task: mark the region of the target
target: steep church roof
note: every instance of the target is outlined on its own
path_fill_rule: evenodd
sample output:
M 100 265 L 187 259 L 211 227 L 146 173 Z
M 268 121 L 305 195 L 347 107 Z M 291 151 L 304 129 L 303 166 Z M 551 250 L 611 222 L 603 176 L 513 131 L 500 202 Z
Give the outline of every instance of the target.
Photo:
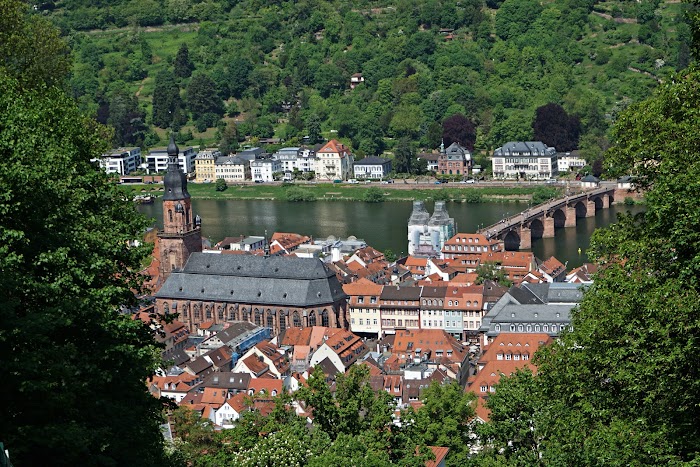
M 263 257 L 251 255 L 217 255 L 205 253 L 193 253 L 181 272 L 173 272 L 156 295 L 159 298 L 230 302 L 285 306 L 311 306 L 332 303 L 346 297 L 335 275 L 318 259 L 292 257 Z

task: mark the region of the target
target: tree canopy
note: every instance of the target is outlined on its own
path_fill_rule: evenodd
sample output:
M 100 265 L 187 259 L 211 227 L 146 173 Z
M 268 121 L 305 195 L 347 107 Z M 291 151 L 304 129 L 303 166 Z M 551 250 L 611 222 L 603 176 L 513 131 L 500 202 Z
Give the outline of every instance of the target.
M 0 398 L 0 438 L 11 453 L 14 465 L 161 465 L 166 461 L 160 429 L 162 403 L 147 392 L 145 382 L 153 372 L 159 353 L 148 328 L 119 311 L 136 303 L 134 292 L 140 290 L 141 278 L 138 272 L 149 248 L 128 246 L 141 235 L 149 223 L 135 211 L 133 203 L 91 160 L 108 147 L 109 131 L 77 110 L 75 102 L 64 94 L 59 76 L 47 77 L 19 45 L 30 38 L 11 37 L 0 46 L 18 52 L 17 60 L 9 64 L 10 73 L 0 72 L 0 213 L 0 278 L 3 290 L 0 300 Z M 65 60 L 62 54 L 55 58 L 52 51 L 66 50 L 60 42 L 36 43 L 36 57 L 44 57 L 47 63 Z M 20 31 L 30 28 L 36 19 L 23 13 L 16 17 Z M 22 10 L 23 3 L 2 1 L 3 12 Z M 41 36 L 58 42 L 56 33 L 46 30 Z
M 502 382 L 489 404 L 496 415 L 485 441 L 496 449 L 485 456 L 507 455 L 511 463 L 555 465 L 696 465 L 700 448 L 700 377 L 700 367 L 694 351 L 700 339 L 700 210 L 698 193 L 700 166 L 696 157 L 700 127 L 697 111 L 700 101 L 700 70 L 693 66 L 662 85 L 653 97 L 620 113 L 614 131 L 615 143 L 605 158 L 612 173 L 634 175 L 637 185 L 646 189 L 646 212 L 621 217 L 616 225 L 593 234 L 589 256 L 596 259 L 600 269 L 579 307 L 572 312 L 573 331 L 564 332 L 559 342 L 541 349 L 534 360 L 538 367 L 537 376 L 520 374 Z M 533 395 L 527 402 L 522 396 L 525 392 Z M 501 398 L 501 386 L 507 391 Z

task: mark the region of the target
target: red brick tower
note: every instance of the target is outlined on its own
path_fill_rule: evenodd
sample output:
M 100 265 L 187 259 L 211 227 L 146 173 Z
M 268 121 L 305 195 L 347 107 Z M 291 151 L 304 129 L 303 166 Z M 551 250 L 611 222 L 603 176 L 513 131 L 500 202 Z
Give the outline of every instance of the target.
M 161 258 L 161 266 L 160 275 L 164 282 L 172 271 L 182 269 L 191 253 L 202 251 L 202 242 L 199 216 L 194 216 L 191 207 L 190 195 L 187 190 L 187 181 L 186 176 L 180 169 L 178 163 L 179 150 L 172 135 L 167 149 L 168 157 L 168 167 L 164 180 L 163 213 L 163 230 L 158 233 Z

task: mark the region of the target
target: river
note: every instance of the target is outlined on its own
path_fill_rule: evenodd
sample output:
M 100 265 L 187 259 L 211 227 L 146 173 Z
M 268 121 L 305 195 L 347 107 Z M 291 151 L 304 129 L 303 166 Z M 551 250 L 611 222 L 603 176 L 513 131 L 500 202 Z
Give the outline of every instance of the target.
M 356 236 L 379 250 L 392 249 L 397 255 L 407 251 L 407 222 L 412 209 L 412 202 L 367 203 L 346 201 L 297 203 L 262 200 L 214 200 L 192 199 L 193 211 L 202 217 L 202 234 L 215 243 L 227 236 L 271 234 L 275 232 L 294 232 L 319 238 Z M 567 264 L 568 269 L 579 266 L 587 260 L 585 252 L 588 248 L 590 236 L 596 228 L 607 226 L 616 220 L 617 213 L 629 210 L 640 212 L 644 208 L 639 206 L 627 206 L 620 204 L 598 211 L 595 217 L 577 219 L 577 227 L 557 229 L 555 238 L 534 240 L 532 251 L 543 260 L 553 255 Z M 448 213 L 456 220 L 458 232 L 475 232 L 480 225 L 489 225 L 526 208 L 527 204 L 485 202 L 476 204 L 462 203 L 447 203 Z M 155 219 L 158 227 L 162 227 L 162 205 L 158 198 L 154 204 L 141 205 L 137 208 L 147 216 Z M 429 213 L 433 211 L 433 203 L 425 203 Z

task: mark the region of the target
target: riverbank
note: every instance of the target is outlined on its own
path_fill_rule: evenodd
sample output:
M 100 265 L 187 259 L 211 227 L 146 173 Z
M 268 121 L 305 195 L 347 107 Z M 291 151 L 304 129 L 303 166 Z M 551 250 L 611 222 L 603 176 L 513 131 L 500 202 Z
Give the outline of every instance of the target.
M 528 202 L 534 194 L 545 189 L 552 191 L 553 196 L 560 194 L 560 189 L 531 185 L 519 187 L 491 186 L 483 185 L 470 187 L 437 185 L 433 187 L 423 185 L 418 187 L 400 183 L 388 184 L 349 185 L 341 184 L 302 184 L 285 185 L 263 184 L 230 185 L 223 191 L 216 191 L 215 184 L 195 184 L 189 183 L 187 188 L 193 199 L 230 200 L 268 200 L 285 201 L 289 199 L 287 193 L 290 189 L 310 195 L 306 198 L 322 201 L 363 201 L 368 189 L 373 188 L 381 190 L 384 201 L 407 201 L 420 200 L 424 201 L 445 200 L 470 203 L 489 202 Z M 132 196 L 148 194 L 158 196 L 162 191 L 163 185 L 135 185 L 120 185 L 120 187 Z

